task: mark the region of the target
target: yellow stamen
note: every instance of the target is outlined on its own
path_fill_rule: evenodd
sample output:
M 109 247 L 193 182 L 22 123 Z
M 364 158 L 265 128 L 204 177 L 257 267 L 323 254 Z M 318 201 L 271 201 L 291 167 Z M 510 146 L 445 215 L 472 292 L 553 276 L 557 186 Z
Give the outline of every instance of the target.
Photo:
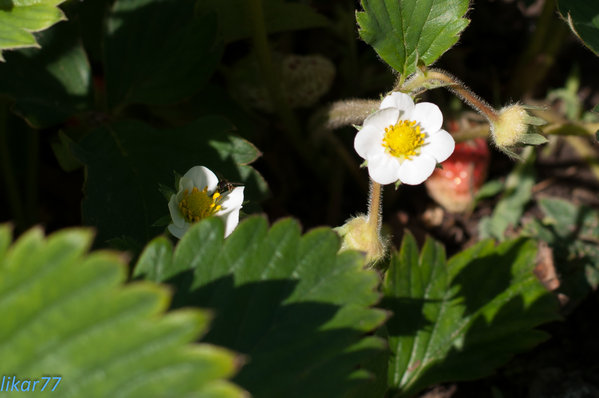
M 217 192 L 211 195 L 207 194 L 207 187 L 200 191 L 197 187 L 194 187 L 190 193 L 187 189 L 183 192 L 183 196 L 178 206 L 187 222 L 197 222 L 214 214 L 219 211 L 222 207 L 219 203 L 222 199 L 222 196 Z
M 426 134 L 422 132 L 419 125 L 414 121 L 401 120 L 396 124 L 385 128 L 385 133 L 382 144 L 391 155 L 403 159 L 411 159 L 411 157 L 419 154 L 420 147 L 423 147 Z

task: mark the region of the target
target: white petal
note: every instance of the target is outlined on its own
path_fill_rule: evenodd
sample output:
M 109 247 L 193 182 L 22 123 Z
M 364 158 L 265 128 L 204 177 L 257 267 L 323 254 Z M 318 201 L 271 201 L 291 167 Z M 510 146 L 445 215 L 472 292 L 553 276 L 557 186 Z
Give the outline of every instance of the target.
M 433 157 L 425 154 L 422 154 L 409 160 L 404 161 L 401 166 L 399 172 L 399 178 L 402 183 L 410 185 L 418 185 L 425 181 L 434 171 L 437 163 Z
M 362 158 L 367 159 L 368 157 L 383 151 L 384 149 L 382 142 L 384 135 L 384 130 L 371 126 L 364 126 L 356 135 L 354 142 L 354 148 L 356 151 Z
M 432 103 L 425 102 L 416 104 L 413 111 L 411 115 L 411 120 L 417 121 L 420 125 L 423 130 L 430 135 L 436 133 L 442 126 L 443 120 L 443 116 L 438 106 Z
M 368 127 L 375 128 L 384 131 L 385 128 L 396 124 L 398 120 L 399 114 L 399 110 L 395 108 L 385 108 L 377 111 L 365 119 L 363 124 L 363 128 Z
M 368 169 L 370 177 L 376 182 L 384 185 L 393 183 L 398 180 L 398 174 L 400 165 L 398 159 L 390 155 L 385 153 L 368 159 Z
M 174 224 L 170 224 L 167 228 L 170 233 L 174 236 L 180 239 L 182 238 L 185 233 L 189 228 L 190 224 L 186 223 L 183 227 L 178 227 Z
M 430 155 L 435 158 L 438 163 L 445 161 L 453 152 L 455 148 L 455 142 L 453 138 L 447 131 L 443 130 L 439 130 L 438 132 L 428 137 L 427 141 L 422 148 L 422 154 Z
M 213 192 L 217 187 L 218 179 L 214 173 L 209 169 L 203 166 L 194 166 L 182 177 L 186 178 L 190 178 L 193 182 L 194 186 L 201 190 L 205 188 L 203 187 L 208 187 L 208 192 Z
M 239 218 L 240 208 L 235 208 L 234 210 L 223 214 L 215 214 L 219 217 L 224 220 L 225 228 L 225 237 L 231 234 L 238 224 L 239 222 Z
M 183 227 L 185 223 L 185 219 L 184 219 L 178 206 L 178 202 L 176 196 L 177 195 L 172 195 L 170 198 L 168 205 L 169 210 L 171 217 L 172 220 L 175 226 L 179 227 Z
M 399 118 L 400 116 L 403 120 L 407 116 L 411 115 L 414 108 L 414 103 L 412 99 L 409 95 L 399 92 L 394 92 L 384 98 L 380 105 L 380 109 L 389 108 L 397 108 L 400 112 Z
M 179 190 L 178 195 L 183 193 L 186 189 L 190 193 L 194 186 L 194 183 L 192 179 L 184 176 L 180 178 L 179 183 Z
M 230 211 L 234 209 L 241 209 L 244 198 L 244 187 L 236 187 L 230 192 L 226 195 L 221 203 L 223 211 Z

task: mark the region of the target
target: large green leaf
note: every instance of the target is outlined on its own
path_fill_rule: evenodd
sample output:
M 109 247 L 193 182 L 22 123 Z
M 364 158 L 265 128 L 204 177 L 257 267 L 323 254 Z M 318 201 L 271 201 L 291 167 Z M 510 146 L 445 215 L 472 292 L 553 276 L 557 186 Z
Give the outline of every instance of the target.
M 505 242 L 496 247 L 491 240 L 484 241 L 460 253 L 446 262 L 443 246 L 429 239 L 419 255 L 414 237 L 407 235 L 398 254 L 393 255 L 384 285 L 384 306 L 395 314 L 386 325 L 391 354 L 388 367 L 388 381 L 396 396 L 409 397 L 427 386 L 440 382 L 473 379 L 487 375 L 513 355 L 529 348 L 547 338 L 547 334 L 533 329 L 538 325 L 558 318 L 556 300 L 535 277 L 532 271 L 535 266 L 536 244 L 532 241 L 522 239 Z
M 84 50 L 78 38 L 76 27 L 70 23 L 65 23 L 57 26 L 50 30 L 37 34 L 43 49 L 28 49 L 11 52 L 5 55 L 8 62 L 0 65 L 0 94 L 4 94 L 14 101 L 13 109 L 20 115 L 25 118 L 30 125 L 40 128 L 65 121 L 68 117 L 77 112 L 87 109 L 91 100 L 91 70 Z
M 152 226 L 157 220 L 168 214 L 167 204 L 159 189 L 160 184 L 174 188 L 174 171 L 181 175 L 193 166 L 203 165 L 218 173 L 228 180 L 246 184 L 246 197 L 256 202 L 265 188 L 260 176 L 249 164 L 260 155 L 251 143 L 229 134 L 233 128 L 228 121 L 219 117 L 207 116 L 181 128 L 165 130 L 158 130 L 139 121 L 123 121 L 100 128 L 92 132 L 73 148 L 78 159 L 86 165 L 87 177 L 85 187 L 86 196 L 83 202 L 83 219 L 85 224 L 97 227 L 99 240 L 103 244 L 113 238 L 124 238 L 134 245 L 129 249 L 141 249 L 144 243 L 162 232 L 162 227 Z
M 105 45 L 105 61 L 107 92 L 109 107 L 116 108 L 132 103 L 151 104 L 167 104 L 176 102 L 192 95 L 207 81 L 214 71 L 219 62 L 223 47 L 216 40 L 217 28 L 215 16 L 194 17 L 194 0 L 117 0 L 114 5 L 107 22 L 107 39 Z
M 356 252 L 337 253 L 340 245 L 338 236 L 328 228 L 315 229 L 301 237 L 298 223 L 288 219 L 277 223 L 269 229 L 266 220 L 260 217 L 245 219 L 225 241 L 221 219 L 209 218 L 193 226 L 178 244 L 174 252 L 169 241 L 159 237 L 147 247 L 136 266 L 135 275 L 145 275 L 153 280 L 168 281 L 176 286 L 175 304 L 179 306 L 196 305 L 214 309 L 216 317 L 206 340 L 246 354 L 249 360 L 235 380 L 256 397 L 342 397 L 365 378 L 365 372 L 357 367 L 364 359 L 381 350 L 381 340 L 365 334 L 381 324 L 386 316 L 384 312 L 370 307 L 379 300 L 375 290 L 379 280 L 375 271 L 363 269 L 363 258 Z
M 57 6 L 65 1 L 63 0 L 40 0 L 36 1 L 22 0 L 4 0 L 0 2 L 0 61 L 4 61 L 2 54 L 2 50 L 19 48 L 34 47 L 39 47 L 32 32 L 37 32 L 46 29 L 60 21 L 66 19 L 63 13 Z
M 457 42 L 460 33 L 465 29 L 469 22 L 464 16 L 468 10 L 469 0 L 360 0 L 364 11 L 356 13 L 356 18 L 360 28 L 359 34 L 363 40 L 374 48 L 378 55 L 403 77 L 415 72 L 418 63 L 429 65 L 435 62 L 440 56 Z
M 534 220 L 526 226 L 529 232 L 535 237 L 547 243 L 553 250 L 555 263 L 561 282 L 560 291 L 569 297 L 571 306 L 579 303 L 592 289 L 596 289 L 599 285 L 599 247 L 597 239 L 599 235 L 599 212 L 588 207 L 575 205 L 565 200 L 556 198 L 543 198 L 539 200 L 539 205 L 545 215 L 542 221 Z
M 329 24 L 328 20 L 308 5 L 289 1 L 277 0 L 263 0 L 260 5 L 263 10 L 265 28 L 268 33 L 274 33 L 286 31 L 323 27 Z M 225 41 L 228 42 L 251 37 L 252 33 L 251 21 L 248 17 L 249 13 L 248 7 L 251 2 L 244 0 L 201 0 L 202 8 L 212 10 L 217 13 L 219 20 L 219 27 Z
M 595 1 L 583 0 L 557 0 L 558 10 L 566 20 L 572 31 L 589 49 L 599 56 L 599 3 Z
M 208 344 L 190 344 L 206 331 L 209 317 L 202 311 L 189 309 L 163 314 L 170 302 L 168 290 L 151 282 L 123 286 L 128 274 L 122 258 L 118 253 L 104 252 L 87 253 L 93 235 L 87 230 L 75 229 L 58 232 L 45 239 L 40 229 L 34 229 L 25 234 L 9 249 L 10 231 L 7 226 L 0 226 L 0 310 L 4 319 L 0 324 L 0 374 L 17 378 L 19 391 L 14 392 L 14 387 L 4 389 L 3 396 L 20 397 L 25 390 L 39 394 L 46 381 L 43 377 L 53 377 L 44 390 L 59 397 L 176 397 L 191 396 L 214 397 L 243 397 L 243 391 L 224 379 L 232 376 L 240 362 L 229 352 Z

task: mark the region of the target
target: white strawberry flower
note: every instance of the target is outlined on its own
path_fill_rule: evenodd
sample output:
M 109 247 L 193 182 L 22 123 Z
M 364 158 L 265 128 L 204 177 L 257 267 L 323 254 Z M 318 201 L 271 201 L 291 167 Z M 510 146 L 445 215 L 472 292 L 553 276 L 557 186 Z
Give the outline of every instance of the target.
M 454 139 L 448 132 L 442 129 L 443 116 L 438 106 L 432 103 L 424 102 L 415 104 L 409 95 L 398 92 L 393 92 L 382 100 L 379 110 L 365 119 L 362 127 L 355 137 L 354 146 L 357 153 L 367 161 L 368 171 L 372 180 L 383 185 L 398 182 L 410 185 L 418 185 L 425 181 L 433 172 L 437 164 L 447 159 L 452 153 L 455 147 Z
M 239 223 L 239 214 L 244 198 L 244 187 L 236 187 L 230 190 L 219 190 L 219 180 L 213 172 L 204 166 L 194 166 L 180 178 L 178 192 L 170 197 L 168 206 L 172 221 L 168 228 L 168 232 L 180 239 L 192 224 L 213 215 L 222 219 L 225 224 L 225 237 L 229 235 Z

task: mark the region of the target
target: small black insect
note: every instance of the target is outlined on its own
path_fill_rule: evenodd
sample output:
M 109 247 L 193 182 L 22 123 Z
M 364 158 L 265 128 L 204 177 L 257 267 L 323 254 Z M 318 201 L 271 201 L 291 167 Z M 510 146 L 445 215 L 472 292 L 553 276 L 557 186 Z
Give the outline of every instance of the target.
M 218 183 L 217 188 L 217 192 L 222 193 L 220 194 L 232 192 L 231 191 L 236 187 L 241 186 L 244 184 L 232 182 L 224 179 L 221 179 Z

